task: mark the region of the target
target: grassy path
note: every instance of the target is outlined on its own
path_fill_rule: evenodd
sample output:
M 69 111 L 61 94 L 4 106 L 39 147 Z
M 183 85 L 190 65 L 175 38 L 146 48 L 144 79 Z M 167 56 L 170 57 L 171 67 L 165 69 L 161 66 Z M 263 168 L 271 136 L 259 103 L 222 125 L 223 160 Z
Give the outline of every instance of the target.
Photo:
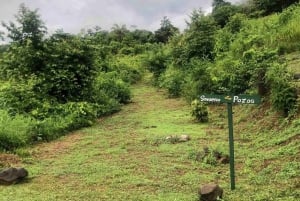
M 133 103 L 124 106 L 121 112 L 102 119 L 93 127 L 84 129 L 64 137 L 57 141 L 36 146 L 32 149 L 23 151 L 25 156 L 21 163 L 30 171 L 30 181 L 17 185 L 5 187 L 0 186 L 0 200 L 121 200 L 195 200 L 198 184 L 210 177 L 192 160 L 188 159 L 189 151 L 196 149 L 203 134 L 202 126 L 196 125 L 191 121 L 188 109 L 183 101 L 172 99 L 166 99 L 162 92 L 145 85 L 141 84 L 134 87 L 133 92 L 134 96 Z M 162 139 L 171 134 L 189 134 L 192 138 L 191 142 L 179 144 L 164 143 Z
M 227 151 L 227 139 L 226 130 L 217 128 L 219 124 L 215 125 L 216 129 L 208 129 L 208 125 L 195 124 L 190 117 L 189 110 L 184 101 L 176 99 L 166 99 L 163 92 L 144 84 L 139 84 L 133 87 L 133 102 L 123 107 L 122 111 L 111 116 L 100 119 L 95 126 L 78 131 L 51 143 L 41 144 L 28 149 L 18 151 L 23 159 L 14 159 L 14 165 L 22 165 L 30 171 L 30 178 L 25 182 L 17 185 L 7 186 L 0 186 L 0 201 L 58 201 L 62 200 L 79 201 L 85 200 L 90 201 L 119 201 L 123 200 L 134 201 L 197 201 L 197 191 L 200 184 L 217 181 L 225 190 L 227 200 L 258 200 L 259 196 L 250 197 L 256 187 L 251 187 L 248 175 L 253 172 L 245 166 L 245 156 L 251 155 L 249 151 L 253 144 L 241 143 L 237 148 L 238 187 L 235 193 L 229 192 L 229 170 L 228 165 L 221 165 L 213 166 L 193 160 L 196 153 L 202 150 L 204 146 L 214 147 Z M 173 144 L 164 140 L 166 136 L 186 134 L 192 136 L 189 142 Z M 268 190 L 262 187 L 261 191 L 268 193 Z

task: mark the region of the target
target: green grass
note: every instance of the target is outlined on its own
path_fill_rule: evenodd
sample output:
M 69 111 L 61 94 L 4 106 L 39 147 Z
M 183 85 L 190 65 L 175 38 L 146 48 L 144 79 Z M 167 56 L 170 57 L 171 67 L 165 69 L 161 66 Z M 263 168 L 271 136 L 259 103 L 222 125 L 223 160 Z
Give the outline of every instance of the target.
M 300 52 L 298 51 L 299 52 L 295 52 L 285 55 L 285 57 L 286 57 L 289 70 L 291 70 L 291 72 L 298 73 L 300 73 Z
M 299 195 L 299 131 L 300 123 L 295 123 L 294 128 L 278 133 L 267 132 L 249 134 L 237 123 L 254 125 L 259 121 L 242 115 L 235 118 L 236 140 L 235 144 L 236 152 L 236 190 L 230 192 L 229 165 L 210 165 L 195 160 L 190 156 L 200 151 L 206 146 L 228 153 L 226 108 L 222 107 L 211 108 L 211 121 L 207 124 L 198 124 L 191 119 L 190 109 L 182 99 L 167 99 L 163 92 L 142 83 L 133 87 L 134 98 L 132 103 L 125 105 L 119 113 L 101 119 L 92 127 L 80 130 L 53 142 L 40 144 L 29 148 L 15 150 L 21 157 L 21 162 L 10 164 L 26 167 L 30 173 L 29 179 L 19 184 L 10 186 L 0 186 L 0 201 L 26 201 L 79 200 L 96 201 L 100 200 L 117 201 L 126 200 L 139 201 L 196 201 L 198 188 L 203 184 L 210 182 L 218 182 L 225 192 L 224 200 L 231 201 L 275 200 L 286 201 L 294 201 Z M 183 143 L 171 144 L 164 139 L 168 136 L 186 134 L 191 135 L 191 141 Z M 236 108 L 237 111 L 247 110 L 251 112 L 252 108 Z

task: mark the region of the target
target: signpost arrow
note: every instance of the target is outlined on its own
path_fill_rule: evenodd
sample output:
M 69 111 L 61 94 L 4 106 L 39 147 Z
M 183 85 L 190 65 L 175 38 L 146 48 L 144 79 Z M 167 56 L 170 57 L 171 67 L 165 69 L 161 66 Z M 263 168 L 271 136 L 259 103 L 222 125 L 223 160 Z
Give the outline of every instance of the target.
M 235 178 L 234 157 L 234 145 L 233 124 L 233 118 L 232 105 L 235 104 L 260 104 L 261 101 L 260 96 L 256 95 L 222 95 L 206 94 L 202 94 L 204 95 L 200 95 L 200 100 L 201 102 L 214 103 L 227 103 L 228 119 L 229 139 L 229 146 L 230 166 L 230 172 L 231 190 L 235 190 Z

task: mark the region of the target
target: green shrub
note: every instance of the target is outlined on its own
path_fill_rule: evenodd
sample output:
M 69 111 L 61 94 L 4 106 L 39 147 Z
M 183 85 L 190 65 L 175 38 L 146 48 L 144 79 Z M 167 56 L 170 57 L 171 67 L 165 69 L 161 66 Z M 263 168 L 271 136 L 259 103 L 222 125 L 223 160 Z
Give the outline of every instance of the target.
M 266 75 L 266 80 L 270 83 L 271 91 L 270 96 L 271 102 L 273 107 L 278 110 L 283 112 L 286 117 L 290 112 L 294 110 L 297 104 L 297 91 L 296 87 L 291 84 L 291 76 L 286 70 L 285 66 L 281 65 L 275 65 L 271 68 L 270 68 Z
M 71 126 L 70 124 L 69 130 L 74 130 L 83 127 L 92 125 L 93 122 L 96 118 L 96 109 L 94 105 L 90 103 L 86 102 L 68 102 L 68 103 L 60 105 L 59 105 L 61 110 L 63 111 L 60 115 L 64 117 L 65 116 L 71 119 L 72 121 Z
M 65 104 L 56 104 L 50 107 L 45 107 L 41 114 L 47 114 L 45 118 L 40 118 L 37 122 L 35 128 L 35 133 L 34 140 L 45 140 L 49 141 L 50 140 L 55 139 L 69 131 L 71 131 L 82 127 L 91 126 L 96 118 L 97 114 L 97 106 L 93 104 L 86 102 L 69 102 Z
M 130 66 L 126 64 L 125 64 L 120 63 L 116 64 L 116 67 L 113 72 L 115 72 L 117 76 L 115 77 L 118 79 L 120 79 L 127 83 L 131 83 L 131 84 L 135 83 L 140 80 L 141 80 L 142 76 L 142 74 L 141 70 L 135 67 L 130 67 Z
M 292 86 L 287 83 L 280 85 L 279 83 L 276 87 L 276 85 L 273 85 L 271 91 L 271 102 L 273 107 L 280 111 L 284 112 L 284 115 L 287 116 L 295 108 L 297 101 L 297 92 L 296 88 Z
M 33 134 L 33 126 L 35 122 L 31 118 L 20 115 L 12 116 L 9 115 L 8 111 L 4 110 L 0 110 L 0 150 L 11 150 L 18 147 L 24 146 L 31 142 Z
M 197 100 L 192 101 L 191 106 L 191 113 L 192 115 L 197 121 L 202 122 L 208 122 L 208 110 L 207 106 L 203 103 L 196 99 Z
M 31 80 L 27 80 L 27 82 L 9 82 L 3 83 L 1 88 L 0 89 L 0 108 L 3 109 L 8 110 L 10 114 L 18 114 L 27 113 L 34 109 L 35 108 L 40 107 L 41 103 L 41 101 L 37 94 L 34 90 L 34 86 L 36 82 L 37 81 Z
M 33 140 L 36 141 L 49 141 L 55 139 L 56 139 L 64 134 L 68 131 L 70 131 L 68 129 L 72 123 L 72 120 L 69 115 L 64 117 L 56 115 L 58 116 L 53 116 L 45 118 L 42 120 L 37 121 L 36 125 L 35 126 L 35 134 Z
M 160 76 L 164 73 L 167 68 L 169 55 L 164 51 L 163 47 L 156 47 L 156 48 L 149 52 L 147 56 L 143 58 L 143 66 L 145 66 L 152 74 L 153 72 L 154 84 L 156 85 L 158 84 L 158 80 Z
M 170 68 L 160 77 L 159 81 L 160 83 L 160 87 L 166 88 L 170 97 L 179 97 L 181 94 L 181 88 L 184 81 L 183 77 L 183 73 L 178 70 L 173 69 Z
M 186 75 L 181 77 L 184 81 L 182 85 L 182 93 L 189 102 L 195 99 L 199 94 L 204 93 L 211 93 L 212 89 L 213 89 L 213 85 L 211 77 L 209 70 L 211 67 L 212 63 L 206 60 L 193 59 L 186 68 L 189 70 L 183 70 L 182 75 Z
M 107 74 L 101 73 L 98 77 L 94 85 L 94 91 L 102 91 L 97 93 L 97 94 L 101 96 L 101 97 L 106 96 L 109 98 L 115 99 L 117 102 L 122 103 L 128 103 L 130 100 L 131 96 L 130 92 L 129 85 L 120 79 L 117 79 L 115 73 Z M 95 99 L 100 100 L 96 96 Z M 99 102 L 94 102 L 97 103 Z
M 121 48 L 119 52 L 121 53 L 119 54 L 130 55 L 134 55 L 135 51 L 136 50 L 132 47 L 125 47 Z

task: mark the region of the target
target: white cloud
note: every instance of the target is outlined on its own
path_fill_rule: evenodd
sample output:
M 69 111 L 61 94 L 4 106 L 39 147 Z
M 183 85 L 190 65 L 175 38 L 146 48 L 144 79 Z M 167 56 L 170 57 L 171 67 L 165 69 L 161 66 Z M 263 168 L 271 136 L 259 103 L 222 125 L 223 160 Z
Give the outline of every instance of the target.
M 0 21 L 8 22 L 10 20 L 14 20 L 14 15 L 17 14 L 19 5 L 23 2 L 32 10 L 38 8 L 42 19 L 46 24 L 50 32 L 62 28 L 65 32 L 77 33 L 83 28 L 91 28 L 96 26 L 100 26 L 103 29 L 109 30 L 114 24 L 125 24 L 129 27 L 134 24 L 138 28 L 151 30 L 153 31 L 159 28 L 161 19 L 165 16 L 169 18 L 174 26 L 184 29 L 185 25 L 185 20 L 188 20 L 189 16 L 193 9 L 197 9 L 202 8 L 203 11 L 209 11 L 211 8 L 211 4 L 212 0 L 8 0 L 0 0 Z M 236 2 L 239 0 L 232 0 L 232 2 Z

